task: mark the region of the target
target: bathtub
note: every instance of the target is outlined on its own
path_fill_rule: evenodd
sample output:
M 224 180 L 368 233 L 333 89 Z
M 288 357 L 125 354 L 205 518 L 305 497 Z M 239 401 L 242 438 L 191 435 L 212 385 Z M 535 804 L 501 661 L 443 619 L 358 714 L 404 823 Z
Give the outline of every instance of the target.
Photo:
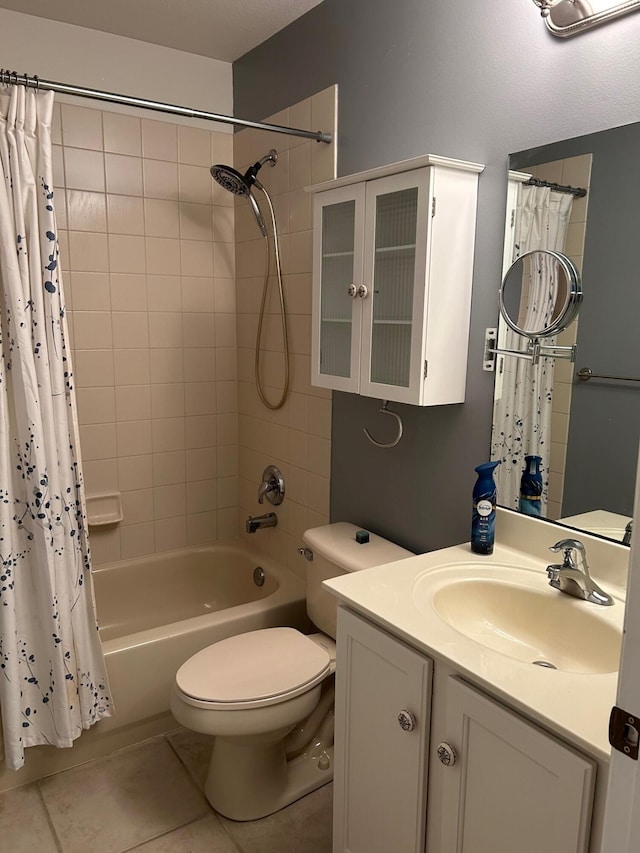
M 238 633 L 274 626 L 292 626 L 304 631 L 308 630 L 303 581 L 268 558 L 255 556 L 246 546 L 237 542 L 220 542 L 213 545 L 164 553 L 119 562 L 94 569 L 93 578 L 100 633 L 116 712 L 98 726 L 103 732 L 129 725 L 169 711 L 169 698 L 176 671 L 185 660 L 207 645 Z M 264 573 L 264 584 L 258 587 L 254 580 L 254 572 L 258 566 Z

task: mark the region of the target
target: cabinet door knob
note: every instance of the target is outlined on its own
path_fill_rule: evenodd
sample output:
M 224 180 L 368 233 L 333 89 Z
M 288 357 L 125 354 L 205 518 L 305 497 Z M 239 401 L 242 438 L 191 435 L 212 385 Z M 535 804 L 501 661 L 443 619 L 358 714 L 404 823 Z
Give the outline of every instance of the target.
M 447 766 L 453 766 L 456 761 L 456 753 L 453 747 L 449 743 L 443 742 L 438 745 L 436 752 L 441 763 Z
M 403 709 L 398 715 L 398 722 L 401 728 L 405 731 L 409 732 L 414 730 L 416 723 L 416 719 L 414 715 L 407 710 Z
M 348 295 L 354 298 L 358 295 L 358 289 L 356 285 L 352 283 L 349 287 L 348 290 Z
M 368 294 L 368 290 L 367 286 L 363 284 L 364 285 L 360 285 L 357 289 L 357 295 L 362 298 L 367 298 Z

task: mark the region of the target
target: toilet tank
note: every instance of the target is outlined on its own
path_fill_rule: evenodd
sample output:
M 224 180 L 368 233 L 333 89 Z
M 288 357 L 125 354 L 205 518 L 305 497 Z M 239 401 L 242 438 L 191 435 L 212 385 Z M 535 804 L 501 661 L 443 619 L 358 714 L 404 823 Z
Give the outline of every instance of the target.
M 346 522 L 339 522 L 307 530 L 303 536 L 304 543 L 312 553 L 312 560 L 307 554 L 306 571 L 306 592 L 307 614 L 316 627 L 333 638 L 336 636 L 337 599 L 321 585 L 324 580 L 345 574 L 413 556 L 413 553 L 373 533 L 368 532 L 368 542 L 359 543 L 355 533 L 367 533 L 353 524 Z

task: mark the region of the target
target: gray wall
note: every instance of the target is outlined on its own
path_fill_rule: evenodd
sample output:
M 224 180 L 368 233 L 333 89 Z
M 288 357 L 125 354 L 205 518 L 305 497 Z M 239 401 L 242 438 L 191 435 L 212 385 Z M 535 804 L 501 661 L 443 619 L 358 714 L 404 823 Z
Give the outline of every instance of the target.
M 260 119 L 333 83 L 339 83 L 339 174 L 345 174 L 429 152 L 486 163 L 480 186 L 467 393 L 464 405 L 426 409 L 399 406 L 405 421 L 405 437 L 394 451 L 375 450 L 360 432 L 363 425 L 382 431 L 377 401 L 334 393 L 331 518 L 353 520 L 420 552 L 468 540 L 473 467 L 489 457 L 493 377 L 481 370 L 484 328 L 497 322 L 508 153 L 640 119 L 640 13 L 571 39 L 557 39 L 547 32 L 531 0 L 510 0 L 500 4 L 463 0 L 394 0 L 325 0 L 316 8 L 234 64 L 234 111 L 237 116 Z
M 584 299 L 579 314 L 576 369 L 588 366 L 596 373 L 640 377 L 640 248 L 638 206 L 640 186 L 640 124 L 636 123 L 520 153 L 511 158 L 512 168 L 525 170 L 529 166 L 591 152 L 593 156 L 584 260 L 582 272 Z M 636 384 L 593 380 L 586 383 L 576 379 L 573 383 L 564 497 L 562 515 L 573 515 L 595 509 L 605 509 L 632 516 L 640 427 L 640 389 Z

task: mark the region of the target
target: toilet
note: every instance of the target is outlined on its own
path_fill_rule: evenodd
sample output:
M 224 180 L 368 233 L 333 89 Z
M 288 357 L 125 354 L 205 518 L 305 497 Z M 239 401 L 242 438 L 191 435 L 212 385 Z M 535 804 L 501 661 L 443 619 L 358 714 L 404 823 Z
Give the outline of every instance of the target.
M 361 531 L 351 523 L 341 522 L 307 530 L 303 537 L 305 543 L 307 612 L 318 632 L 306 635 L 290 627 L 267 628 L 233 636 L 208 646 L 187 660 L 178 670 L 171 698 L 171 711 L 178 722 L 186 728 L 215 737 L 210 765 L 205 785 L 205 795 L 215 810 L 232 820 L 253 820 L 269 815 L 333 779 L 333 712 L 337 599 L 321 587 L 324 579 L 409 557 L 412 553 L 374 534 Z

